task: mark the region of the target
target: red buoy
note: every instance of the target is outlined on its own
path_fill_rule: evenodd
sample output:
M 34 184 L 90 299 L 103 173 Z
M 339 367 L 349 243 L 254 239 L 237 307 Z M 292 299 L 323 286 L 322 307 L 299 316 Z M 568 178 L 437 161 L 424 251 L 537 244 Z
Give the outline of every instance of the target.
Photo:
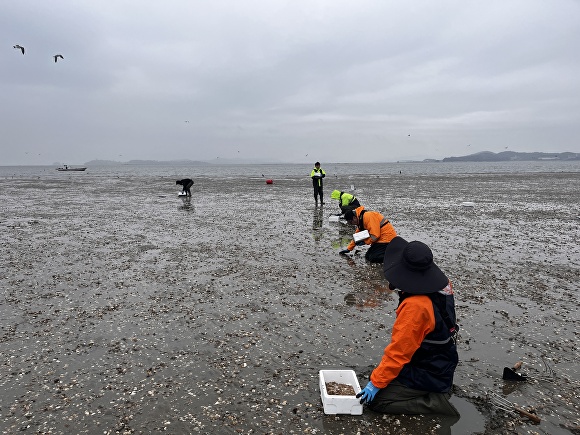
M 267 181 L 266 179 L 266 184 L 273 184 L 273 180 L 272 179 L 268 179 Z

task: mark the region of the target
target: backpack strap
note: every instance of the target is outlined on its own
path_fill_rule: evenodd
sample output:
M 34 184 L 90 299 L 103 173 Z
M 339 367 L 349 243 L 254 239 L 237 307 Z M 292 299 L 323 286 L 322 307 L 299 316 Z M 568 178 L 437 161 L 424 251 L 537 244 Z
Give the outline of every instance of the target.
M 364 226 L 363 217 L 367 210 L 363 209 L 360 213 L 358 217 L 359 220 L 358 227 L 360 231 L 364 231 L 365 230 Z

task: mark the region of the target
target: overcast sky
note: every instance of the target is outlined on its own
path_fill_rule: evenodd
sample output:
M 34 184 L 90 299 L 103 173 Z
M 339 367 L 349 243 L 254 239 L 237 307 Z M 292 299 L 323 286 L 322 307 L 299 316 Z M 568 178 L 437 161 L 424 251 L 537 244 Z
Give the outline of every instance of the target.
M 94 159 L 212 160 L 216 158 L 262 159 L 285 162 L 369 162 L 448 157 L 483 151 L 513 151 L 580 152 L 580 0 L 410 0 L 287 0 L 64 1 L 6 0 L 0 5 L 0 165 L 51 164 L 55 162 L 78 164 Z M 12 47 L 17 44 L 25 47 L 25 54 Z M 54 63 L 56 53 L 65 57 Z

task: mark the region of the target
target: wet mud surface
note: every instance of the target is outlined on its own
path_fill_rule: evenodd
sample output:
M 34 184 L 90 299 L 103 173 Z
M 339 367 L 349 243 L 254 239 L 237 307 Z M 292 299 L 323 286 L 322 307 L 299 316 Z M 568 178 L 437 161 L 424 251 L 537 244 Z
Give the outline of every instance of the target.
M 175 177 L 137 176 L 97 177 L 83 173 L 0 179 L 0 290 L 0 433 L 150 434 L 155 433 L 388 434 L 410 433 L 561 434 L 578 433 L 580 377 L 578 344 L 580 255 L 580 173 L 495 174 L 416 176 L 327 177 L 325 181 L 326 205 L 315 208 L 308 177 L 282 177 L 269 186 L 262 177 L 196 178 L 191 202 L 176 196 Z M 344 259 L 337 252 L 349 242 L 353 228 L 327 219 L 339 209 L 329 193 L 335 188 L 347 190 L 354 183 L 361 204 L 387 215 L 401 236 L 430 244 L 437 263 L 454 282 L 461 334 L 453 400 L 462 415 L 458 421 L 432 416 L 382 416 L 366 410 L 362 416 L 324 415 L 318 385 L 320 369 L 354 369 L 363 386 L 389 340 L 396 302 L 377 266 L 364 263 L 364 251 Z M 534 410 L 543 421 L 537 426 L 525 418 L 495 408 L 486 393 L 494 392 L 523 408 Z M 502 370 L 521 360 L 527 382 L 502 381 Z M 462 207 L 462 201 L 475 201 L 475 207 Z

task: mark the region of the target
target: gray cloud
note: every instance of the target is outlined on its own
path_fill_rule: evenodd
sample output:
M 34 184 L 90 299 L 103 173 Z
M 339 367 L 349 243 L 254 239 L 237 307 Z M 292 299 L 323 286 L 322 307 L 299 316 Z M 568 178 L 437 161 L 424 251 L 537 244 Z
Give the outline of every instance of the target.
M 1 48 L 0 91 L 3 95 L 0 116 L 2 164 L 50 164 L 55 161 L 79 163 L 92 159 L 208 159 L 231 156 L 311 163 L 312 156 L 321 161 L 386 161 L 445 157 L 485 150 L 546 151 L 578 151 L 577 139 L 580 133 L 580 56 L 576 53 L 580 40 L 580 2 L 573 0 L 543 0 L 406 2 L 386 1 L 229 1 L 195 2 L 175 0 L 161 3 L 130 1 L 81 3 L 70 1 L 39 2 L 23 0 L 4 5 L 0 21 Z M 24 56 L 12 47 L 15 43 L 27 48 Z M 55 65 L 52 55 L 60 52 L 65 57 Z

